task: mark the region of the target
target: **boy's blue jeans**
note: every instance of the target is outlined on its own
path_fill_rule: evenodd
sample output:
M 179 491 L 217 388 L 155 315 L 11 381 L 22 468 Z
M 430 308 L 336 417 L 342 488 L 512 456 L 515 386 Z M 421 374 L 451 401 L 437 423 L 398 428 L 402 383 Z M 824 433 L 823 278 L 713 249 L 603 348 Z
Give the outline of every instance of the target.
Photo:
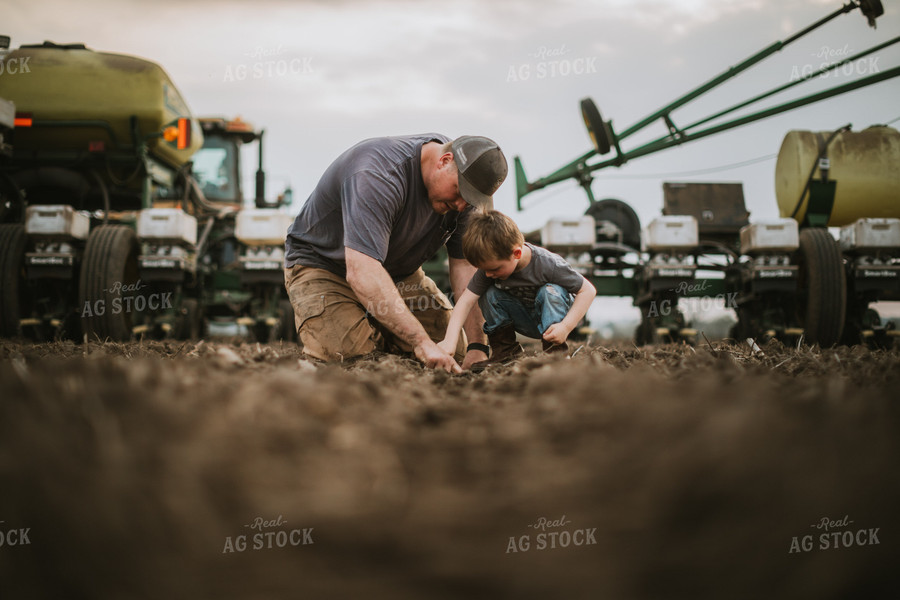
M 527 337 L 540 339 L 548 327 L 563 320 L 574 301 L 567 290 L 556 284 L 549 283 L 542 286 L 537 292 L 533 309 L 528 308 L 523 302 L 509 293 L 491 285 L 479 299 L 478 303 L 485 320 L 483 329 L 486 334 L 490 334 L 502 327 L 512 324 L 517 332 Z

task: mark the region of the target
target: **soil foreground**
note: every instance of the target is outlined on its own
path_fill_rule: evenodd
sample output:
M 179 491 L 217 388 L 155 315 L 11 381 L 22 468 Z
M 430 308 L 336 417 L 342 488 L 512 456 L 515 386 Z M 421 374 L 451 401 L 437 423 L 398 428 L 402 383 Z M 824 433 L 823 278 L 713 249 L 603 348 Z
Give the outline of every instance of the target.
M 0 597 L 69 599 L 338 598 L 407 599 L 508 598 L 900 598 L 900 350 L 786 348 L 774 341 L 757 353 L 721 342 L 696 346 L 580 348 L 572 359 L 538 355 L 484 374 L 455 376 L 425 370 L 413 360 L 383 355 L 349 364 L 322 366 L 304 360 L 296 346 L 216 343 L 34 344 L 0 342 Z

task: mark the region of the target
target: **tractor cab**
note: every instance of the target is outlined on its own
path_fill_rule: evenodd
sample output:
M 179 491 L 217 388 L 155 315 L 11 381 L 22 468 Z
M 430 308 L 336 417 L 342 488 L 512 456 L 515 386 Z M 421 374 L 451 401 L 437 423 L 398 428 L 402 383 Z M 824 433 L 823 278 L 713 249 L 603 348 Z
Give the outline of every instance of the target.
M 255 132 L 251 124 L 239 118 L 231 120 L 220 118 L 203 118 L 199 120 L 204 134 L 204 145 L 193 157 L 193 175 L 206 199 L 212 202 L 234 204 L 239 206 L 243 204 L 243 192 L 241 182 L 241 145 L 257 141 L 261 143 L 264 131 Z M 260 159 L 260 169 L 257 173 L 257 199 L 264 197 L 264 189 L 259 189 L 263 180 Z

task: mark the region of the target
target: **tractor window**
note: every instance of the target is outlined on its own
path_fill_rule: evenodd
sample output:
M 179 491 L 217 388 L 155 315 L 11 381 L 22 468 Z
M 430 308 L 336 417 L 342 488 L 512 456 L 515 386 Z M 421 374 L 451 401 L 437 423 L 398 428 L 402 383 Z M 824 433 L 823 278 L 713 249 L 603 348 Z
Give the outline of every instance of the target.
M 193 156 L 193 172 L 205 196 L 210 200 L 239 202 L 237 183 L 237 159 L 234 145 L 217 137 L 210 136 L 204 140 L 204 146 Z

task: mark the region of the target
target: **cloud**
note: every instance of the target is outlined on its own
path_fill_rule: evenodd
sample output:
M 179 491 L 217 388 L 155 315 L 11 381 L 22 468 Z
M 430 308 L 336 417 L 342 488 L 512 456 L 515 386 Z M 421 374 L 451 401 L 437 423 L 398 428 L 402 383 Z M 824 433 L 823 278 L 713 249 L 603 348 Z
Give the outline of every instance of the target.
M 709 78 L 838 8 L 837 0 L 506 0 L 439 3 L 408 0 L 266 0 L 250 3 L 233 0 L 157 0 L 151 7 L 139 0 L 85 0 L 81 2 L 33 0 L 4 7 L 4 26 L 16 45 L 43 41 L 82 42 L 95 49 L 136 55 L 158 62 L 166 69 L 196 114 L 238 115 L 267 130 L 267 168 L 293 180 L 297 198 L 304 198 L 332 157 L 353 143 L 370 135 L 427 131 L 487 134 L 500 142 L 509 158 L 520 153 L 531 177 L 544 176 L 590 148 L 578 109 L 578 100 L 591 95 L 619 131 Z M 825 128 L 853 121 L 857 127 L 899 116 L 896 106 L 900 86 L 896 79 L 825 103 L 597 173 L 596 197 L 612 194 L 639 205 L 644 214 L 659 212 L 661 181 L 603 179 L 606 174 L 668 173 L 736 162 L 774 153 L 788 128 Z M 876 32 L 857 13 L 844 16 L 673 115 L 682 124 L 789 80 L 793 68 L 809 63 L 811 54 L 824 46 L 860 50 L 891 37 L 900 9 L 889 4 Z M 553 198 L 538 210 L 516 216 L 530 228 L 552 213 L 580 213 L 585 207 L 584 192 L 572 181 L 532 196 Z M 771 165 L 762 164 L 722 175 L 747 181 L 748 205 L 759 214 L 774 208 Z M 242 65 L 250 73 L 257 62 L 306 60 L 310 70 L 228 80 L 226 74 Z M 539 79 L 538 64 L 553 59 L 593 58 L 594 71 Z M 498 193 L 498 206 L 511 209 L 515 199 L 512 179 Z M 900 63 L 897 49 L 880 53 L 882 70 Z M 531 71 L 528 79 L 509 80 L 509 72 L 524 67 Z M 808 93 L 838 82 L 834 79 L 810 82 Z M 540 57 L 541 49 L 562 55 Z

